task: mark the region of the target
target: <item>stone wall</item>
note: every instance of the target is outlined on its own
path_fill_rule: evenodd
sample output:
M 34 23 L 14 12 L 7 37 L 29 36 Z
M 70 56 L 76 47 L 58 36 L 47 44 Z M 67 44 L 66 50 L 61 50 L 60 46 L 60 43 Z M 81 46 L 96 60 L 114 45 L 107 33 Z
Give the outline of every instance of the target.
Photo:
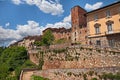
M 87 47 L 79 46 L 71 46 L 73 47 L 62 48 L 64 49 L 60 49 L 44 50 L 46 51 L 39 50 L 39 54 L 31 53 L 30 56 L 31 61 L 37 61 L 34 63 L 38 64 L 38 62 L 39 62 L 37 57 L 38 57 L 41 52 L 44 53 L 44 62 L 43 69 L 49 69 L 66 68 L 87 68 L 102 67 L 106 67 L 119 66 L 120 68 L 120 50 L 116 49 L 111 49 L 97 48 L 96 46 L 96 48 L 85 46 Z
M 104 78 L 106 74 L 110 75 L 117 75 L 115 74 L 119 75 L 120 73 L 120 68 L 116 67 L 110 67 L 112 68 L 106 67 L 104 68 L 96 68 L 82 69 L 53 69 L 38 71 L 34 71 L 33 75 L 40 76 L 47 78 L 49 78 L 51 80 L 113 80 L 111 79 L 106 79 L 108 78 L 104 79 Z M 117 79 L 115 80 L 120 80 L 118 79 Z M 113 78 L 112 76 L 110 77 Z M 94 79 L 95 78 L 97 79 Z

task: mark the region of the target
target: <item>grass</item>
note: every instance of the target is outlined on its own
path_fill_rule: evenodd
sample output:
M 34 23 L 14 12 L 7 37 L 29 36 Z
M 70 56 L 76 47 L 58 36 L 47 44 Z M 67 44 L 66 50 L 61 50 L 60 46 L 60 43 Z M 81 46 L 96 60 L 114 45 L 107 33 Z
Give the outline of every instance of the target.
M 34 74 L 31 78 L 31 80 L 48 80 L 50 79 L 46 78 L 39 76 L 34 76 Z

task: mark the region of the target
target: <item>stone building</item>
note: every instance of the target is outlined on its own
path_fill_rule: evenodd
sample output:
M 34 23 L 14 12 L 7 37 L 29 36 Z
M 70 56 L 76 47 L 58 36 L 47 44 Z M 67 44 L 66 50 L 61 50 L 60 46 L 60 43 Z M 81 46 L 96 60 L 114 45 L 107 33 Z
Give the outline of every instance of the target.
M 48 28 L 44 30 L 43 33 L 43 35 L 45 31 L 50 30 L 51 30 L 55 38 L 55 40 L 64 39 L 68 41 L 69 42 L 71 42 L 71 27 L 70 29 L 60 28 Z
M 115 3 L 114 3 L 104 7 L 92 11 L 87 13 L 86 16 L 87 14 L 87 27 L 89 31 L 88 32 L 88 37 L 90 44 L 107 47 L 120 47 L 120 1 Z
M 72 8 L 71 11 L 71 19 L 72 25 L 71 38 L 72 43 L 77 43 L 86 44 L 87 40 L 87 28 L 86 23 L 87 25 L 86 20 L 86 14 L 87 12 L 82 8 L 78 6 L 76 6 Z
M 84 10 L 84 9 L 79 6 L 74 6 L 71 10 L 71 21 L 72 27 L 70 29 L 60 28 L 48 28 L 43 31 L 43 35 L 46 30 L 51 30 L 55 38 L 55 40 L 64 39 L 69 43 L 80 43 L 84 45 L 85 44 L 95 45 L 107 47 L 120 47 L 120 1 L 115 3 L 114 3 L 104 7 L 88 12 Z M 18 45 L 23 45 L 29 48 L 30 43 L 33 43 L 35 41 L 35 37 L 30 37 L 33 39 L 26 38 L 21 41 L 20 40 Z M 37 37 L 39 37 L 40 40 L 42 35 Z
M 27 49 L 33 48 L 34 46 L 34 42 L 36 41 L 40 41 L 41 40 L 41 36 L 28 36 L 19 41 L 15 43 L 10 45 L 11 46 L 23 46 Z

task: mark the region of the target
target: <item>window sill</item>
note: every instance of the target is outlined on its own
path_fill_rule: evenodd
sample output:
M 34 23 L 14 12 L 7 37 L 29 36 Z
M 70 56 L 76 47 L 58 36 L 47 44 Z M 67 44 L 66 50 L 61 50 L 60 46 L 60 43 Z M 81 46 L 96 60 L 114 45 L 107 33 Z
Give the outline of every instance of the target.
M 97 19 L 93 20 L 96 22 L 99 20 Z
M 112 17 L 113 16 L 107 16 L 106 19 L 108 19 Z
M 100 33 L 95 33 L 95 35 L 98 35 L 102 33 Z

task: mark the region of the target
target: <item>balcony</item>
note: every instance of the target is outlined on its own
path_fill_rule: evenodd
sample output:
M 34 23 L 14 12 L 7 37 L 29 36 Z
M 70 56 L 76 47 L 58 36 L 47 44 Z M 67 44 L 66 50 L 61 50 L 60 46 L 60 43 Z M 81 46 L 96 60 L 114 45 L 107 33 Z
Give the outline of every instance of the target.
M 120 33 L 120 29 L 117 30 L 107 31 L 106 30 L 105 35 L 115 34 Z

